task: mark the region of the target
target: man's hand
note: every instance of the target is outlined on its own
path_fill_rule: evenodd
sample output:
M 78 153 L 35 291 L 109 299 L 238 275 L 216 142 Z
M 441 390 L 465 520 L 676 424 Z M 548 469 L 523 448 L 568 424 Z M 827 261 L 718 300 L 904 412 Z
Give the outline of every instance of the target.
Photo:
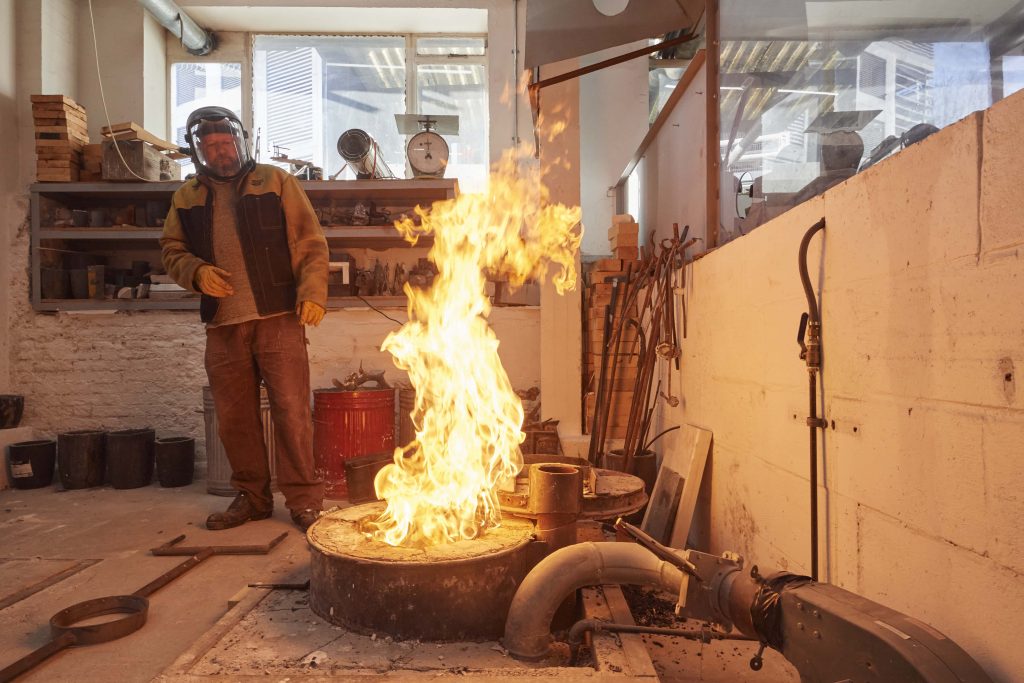
M 221 298 L 233 295 L 234 291 L 226 278 L 230 278 L 231 274 L 220 268 L 208 264 L 198 267 L 194 278 L 196 287 L 204 294 L 214 297 Z
M 327 311 L 318 304 L 311 301 L 301 301 L 296 308 L 296 314 L 302 324 L 315 327 L 319 325 Z

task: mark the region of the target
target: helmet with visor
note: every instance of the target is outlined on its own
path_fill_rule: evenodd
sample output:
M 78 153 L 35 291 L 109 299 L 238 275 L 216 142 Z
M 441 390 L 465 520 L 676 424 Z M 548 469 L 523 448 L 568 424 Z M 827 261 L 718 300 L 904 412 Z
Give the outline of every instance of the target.
M 238 117 L 229 109 L 222 107 L 203 107 L 191 113 L 187 119 L 185 137 L 190 149 L 190 153 L 197 172 L 220 181 L 232 180 L 249 171 L 255 164 L 249 152 L 247 141 L 248 136 Z

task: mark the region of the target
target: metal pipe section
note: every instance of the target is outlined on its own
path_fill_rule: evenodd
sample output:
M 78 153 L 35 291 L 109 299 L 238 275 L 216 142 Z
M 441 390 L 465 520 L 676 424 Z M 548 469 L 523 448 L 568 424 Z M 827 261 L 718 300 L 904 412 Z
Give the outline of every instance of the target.
M 550 463 L 532 464 L 529 473 L 530 496 L 529 509 L 536 519 L 536 536 L 538 540 L 546 543 L 551 551 L 576 543 L 576 522 L 580 510 L 583 485 L 581 469 L 577 466 Z
M 163 26 L 180 40 L 190 54 L 198 56 L 207 55 L 216 48 L 216 39 L 212 33 L 202 28 L 193 20 L 172 0 L 138 0 L 141 5 Z
M 807 231 L 800 242 L 798 260 L 799 275 L 806 298 L 808 307 L 806 327 L 807 341 L 801 353 L 807 363 L 809 394 L 809 411 L 807 422 L 809 429 L 810 528 L 811 552 L 810 564 L 811 570 L 810 575 L 814 580 L 818 580 L 818 536 L 817 465 L 817 429 L 824 427 L 824 420 L 818 419 L 816 389 L 818 373 L 821 367 L 821 322 L 816 298 L 810 279 L 807 263 L 807 254 L 810 241 L 815 234 L 825 228 L 825 221 L 823 217 Z
M 605 584 L 626 584 L 651 585 L 678 594 L 683 575 L 677 567 L 659 559 L 649 551 L 633 543 L 588 542 L 563 548 L 546 557 L 529 573 L 515 594 L 506 620 L 503 646 L 517 659 L 538 660 L 547 654 L 551 638 L 550 626 L 556 610 L 565 598 L 581 587 Z

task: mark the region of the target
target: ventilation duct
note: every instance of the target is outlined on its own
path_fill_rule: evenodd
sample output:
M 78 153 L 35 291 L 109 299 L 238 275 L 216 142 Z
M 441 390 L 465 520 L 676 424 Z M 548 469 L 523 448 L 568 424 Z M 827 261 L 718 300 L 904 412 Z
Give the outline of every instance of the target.
M 190 54 L 200 56 L 208 54 L 215 49 L 216 43 L 214 35 L 197 24 L 172 0 L 139 0 L 140 4 L 163 26 L 180 40 Z

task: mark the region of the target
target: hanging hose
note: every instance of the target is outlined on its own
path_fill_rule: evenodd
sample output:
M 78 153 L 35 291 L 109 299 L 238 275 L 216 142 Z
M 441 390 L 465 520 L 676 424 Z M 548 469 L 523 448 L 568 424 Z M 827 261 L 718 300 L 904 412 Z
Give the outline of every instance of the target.
M 806 361 L 808 373 L 809 401 L 809 414 L 807 420 L 809 431 L 810 527 L 811 547 L 811 578 L 818 580 L 818 529 L 817 474 L 817 429 L 825 427 L 825 420 L 817 418 L 817 377 L 822 364 L 821 343 L 821 324 L 818 306 L 809 275 L 807 263 L 807 254 L 810 241 L 815 234 L 825 228 L 825 220 L 823 217 L 805 233 L 800 243 L 798 262 L 799 274 L 807 301 L 808 311 L 802 315 L 798 335 L 798 342 L 801 348 L 800 358 Z M 807 340 L 804 344 L 805 332 Z

